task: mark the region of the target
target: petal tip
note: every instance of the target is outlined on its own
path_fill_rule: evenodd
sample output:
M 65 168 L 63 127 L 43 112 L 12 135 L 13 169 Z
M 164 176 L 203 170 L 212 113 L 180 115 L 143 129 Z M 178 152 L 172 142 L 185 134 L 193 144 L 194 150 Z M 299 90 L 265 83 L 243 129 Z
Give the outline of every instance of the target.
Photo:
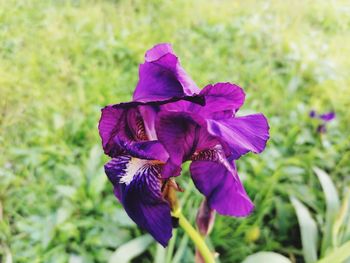
M 163 56 L 170 53 L 174 55 L 174 52 L 170 43 L 160 43 L 155 45 L 145 53 L 145 60 L 146 62 L 150 62 L 155 61 L 159 59 Z

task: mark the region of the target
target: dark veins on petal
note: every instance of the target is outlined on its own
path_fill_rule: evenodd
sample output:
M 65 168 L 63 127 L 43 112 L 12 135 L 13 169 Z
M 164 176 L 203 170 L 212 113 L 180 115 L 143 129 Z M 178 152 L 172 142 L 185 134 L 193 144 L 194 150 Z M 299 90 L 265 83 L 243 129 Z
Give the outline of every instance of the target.
M 146 230 L 159 242 L 164 246 L 166 246 L 171 236 L 172 226 L 170 211 L 170 207 L 167 201 L 162 196 L 160 189 L 160 166 L 148 164 L 138 170 L 130 184 L 126 186 L 122 202 L 127 213 L 140 227 Z
M 166 246 L 171 236 L 172 226 L 169 203 L 163 197 L 161 191 L 161 184 L 160 173 L 162 165 L 157 162 L 122 155 L 114 158 L 105 165 L 105 170 L 108 177 L 114 186 L 114 190 L 115 194 L 122 204 L 130 218 L 140 227 L 146 230 L 160 243 L 164 246 Z

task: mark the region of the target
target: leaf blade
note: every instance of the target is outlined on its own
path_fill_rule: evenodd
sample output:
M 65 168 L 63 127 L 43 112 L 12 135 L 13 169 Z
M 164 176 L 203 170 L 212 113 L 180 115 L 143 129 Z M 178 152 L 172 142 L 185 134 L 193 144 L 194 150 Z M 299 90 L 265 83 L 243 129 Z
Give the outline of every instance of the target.
M 303 250 L 304 258 L 307 263 L 317 262 L 317 250 L 318 236 L 317 225 L 306 206 L 302 203 L 295 197 L 291 196 L 290 199 L 293 206 L 296 212 L 297 217 L 299 224 L 301 235 Z
M 330 254 L 316 263 L 340 263 L 350 258 L 350 241 L 347 242 L 341 246 L 333 250 Z
M 108 262 L 111 263 L 127 263 L 132 259 L 143 253 L 153 242 L 153 238 L 149 235 L 148 234 L 134 239 L 128 242 L 116 249 L 116 250 L 110 257 Z
M 326 208 L 326 218 L 323 238 L 322 242 L 321 255 L 325 255 L 327 250 L 332 244 L 332 232 L 333 224 L 338 213 L 340 209 L 340 202 L 338 193 L 336 188 L 332 180 L 328 174 L 322 170 L 317 167 L 312 167 L 319 180 L 325 196 Z

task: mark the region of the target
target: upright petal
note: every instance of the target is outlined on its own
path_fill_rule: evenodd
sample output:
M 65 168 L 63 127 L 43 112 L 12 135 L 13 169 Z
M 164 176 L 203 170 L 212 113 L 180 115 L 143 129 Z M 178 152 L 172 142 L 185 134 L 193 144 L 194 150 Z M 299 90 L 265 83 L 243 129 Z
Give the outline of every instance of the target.
M 147 160 L 139 159 L 128 156 L 120 156 L 113 159 L 105 165 L 105 171 L 108 177 L 114 186 L 116 195 L 123 205 L 127 213 L 134 222 L 140 227 L 146 230 L 162 245 L 166 246 L 172 235 L 172 224 L 169 204 L 161 195 L 160 174 L 161 166 L 154 162 Z
M 145 61 L 148 62 L 153 62 L 158 60 L 165 55 L 170 54 L 176 56 L 170 43 L 161 43 L 154 46 L 154 47 L 147 51 L 146 52 L 145 57 Z
M 234 84 L 228 83 L 218 83 L 213 85 L 207 85 L 200 93 L 205 99 L 206 103 L 204 107 L 197 106 L 200 112 L 196 113 L 202 116 L 211 117 L 220 116 L 218 115 L 232 117 L 237 110 L 243 105 L 245 98 L 245 94 L 242 88 Z
M 134 100 L 143 102 L 167 100 L 176 97 L 182 97 L 186 95 L 192 95 L 199 92 L 199 89 L 181 66 L 179 60 L 173 51 L 170 44 L 163 43 L 165 44 L 159 44 L 155 46 L 146 53 L 145 59 L 145 63 L 140 65 L 139 72 L 139 81 L 135 90 L 133 97 Z
M 141 115 L 144 121 L 144 126 L 149 139 L 152 140 L 157 140 L 157 138 L 155 128 L 155 122 L 157 114 L 159 110 L 159 108 L 154 106 L 155 107 L 143 106 L 139 106 L 138 108 Z
M 207 197 L 209 206 L 217 211 L 219 214 L 231 216 L 241 217 L 249 215 L 253 211 L 254 206 L 245 191 L 236 171 L 235 167 L 230 165 L 228 161 L 218 150 L 210 153 L 202 153 L 201 156 L 194 159 L 190 166 L 190 170 L 192 178 L 198 190 Z
M 104 150 L 106 154 L 112 157 L 127 153 L 135 157 L 147 159 L 154 159 L 162 161 L 166 161 L 168 159 L 168 155 L 163 146 L 157 140 L 150 140 L 145 127 L 143 119 L 137 107 L 133 108 L 125 108 L 120 104 L 116 105 L 108 106 L 102 109 L 101 118 L 99 124 L 99 132 L 101 137 Z
M 236 159 L 250 151 L 255 153 L 259 153 L 263 151 L 269 138 L 269 126 L 267 120 L 263 114 L 254 114 L 242 117 L 230 118 L 215 120 L 207 120 L 208 129 L 209 133 L 216 137 L 220 139 L 222 143 L 227 145 L 230 149 L 233 158 Z
M 161 107 L 162 110 L 173 111 L 182 111 L 196 114 L 205 118 L 219 119 L 233 117 L 235 114 L 244 103 L 245 95 L 243 89 L 238 86 L 234 84 L 228 83 L 219 83 L 212 85 L 208 85 L 201 90 L 199 96 L 203 98 L 206 103 L 203 105 L 189 101 L 180 100 L 175 102 L 171 102 L 163 105 Z

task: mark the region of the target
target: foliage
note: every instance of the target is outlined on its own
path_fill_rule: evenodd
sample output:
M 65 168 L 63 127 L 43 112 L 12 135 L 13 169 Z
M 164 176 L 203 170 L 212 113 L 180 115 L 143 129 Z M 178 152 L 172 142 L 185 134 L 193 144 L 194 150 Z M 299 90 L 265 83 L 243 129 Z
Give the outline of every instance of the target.
M 325 218 L 320 223 L 320 227 L 322 234 L 322 242 L 320 248 L 320 261 L 325 263 L 329 262 L 340 263 L 349 258 L 350 258 L 349 241 L 344 244 L 341 244 L 346 241 L 342 238 L 347 231 L 348 225 L 345 221 L 345 218 L 350 218 L 349 207 L 349 187 L 348 189 L 341 207 L 337 191 L 329 175 L 315 166 L 314 170 L 322 186 L 325 197 L 326 207 Z M 319 237 L 318 233 L 317 224 L 310 214 L 309 210 L 295 197 L 290 197 L 297 214 L 301 233 L 304 258 L 306 262 L 316 262 L 318 257 L 317 254 L 317 246 Z
M 350 169 L 349 127 L 350 81 L 348 70 L 350 66 L 350 13 L 345 1 L 199 1 L 124 0 L 84 1 L 13 0 L 0 2 L 0 248 L 0 262 L 91 262 L 107 262 L 115 250 L 144 234 L 128 218 L 114 197 L 111 185 L 107 182 L 102 167 L 105 160 L 100 151 L 97 125 L 101 106 L 130 99 L 137 80 L 137 68 L 145 50 L 160 42 L 171 42 L 182 61 L 183 66 L 200 86 L 219 80 L 237 83 L 247 91 L 248 97 L 243 111 L 263 112 L 268 116 L 271 127 L 271 138 L 265 152 L 258 156 L 249 154 L 238 161 L 239 172 L 256 206 L 254 214 L 244 220 L 218 216 L 210 241 L 220 255 L 220 262 L 240 262 L 249 255 L 261 251 L 274 251 L 287 257 L 293 262 L 303 262 L 301 238 L 297 217 L 288 196 L 294 196 L 307 208 L 323 236 L 327 236 L 326 245 L 317 244 L 317 256 L 332 256 L 332 252 L 325 249 L 330 243 L 339 248 L 349 240 L 348 190 Z M 135 258 L 133 262 L 193 262 L 193 247 L 179 228 L 168 248 L 164 250 L 152 242 L 145 252 Z M 342 203 L 336 217 L 328 211 L 330 202 L 313 170 L 314 165 L 329 174 Z M 201 197 L 188 179 L 187 171 L 179 182 L 186 192 L 181 195 L 184 213 L 193 220 Z M 318 124 L 307 116 L 311 108 L 323 112 L 335 109 L 337 120 L 329 124 L 327 134 L 320 135 L 315 131 Z M 324 227 L 332 220 L 331 227 Z

